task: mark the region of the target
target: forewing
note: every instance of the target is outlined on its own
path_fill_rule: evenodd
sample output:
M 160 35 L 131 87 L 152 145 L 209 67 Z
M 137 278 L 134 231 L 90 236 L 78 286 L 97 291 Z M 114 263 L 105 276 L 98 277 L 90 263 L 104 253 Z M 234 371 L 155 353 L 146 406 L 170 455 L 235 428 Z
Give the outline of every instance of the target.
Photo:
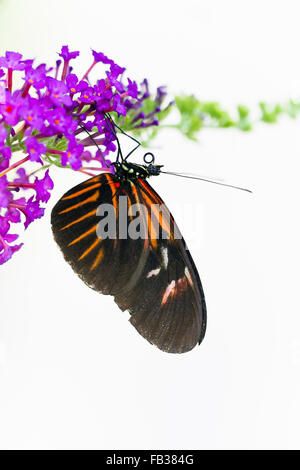
M 136 240 L 113 238 L 100 238 L 97 233 L 97 227 L 101 218 L 96 214 L 100 205 L 107 204 L 113 206 L 116 214 L 116 229 L 118 234 L 118 224 L 119 196 L 128 197 L 128 193 L 120 184 L 115 176 L 105 173 L 88 180 L 71 189 L 61 198 L 52 210 L 51 220 L 54 237 L 61 249 L 66 260 L 83 281 L 92 288 L 104 294 L 114 295 L 121 291 L 136 270 L 143 251 L 143 245 Z

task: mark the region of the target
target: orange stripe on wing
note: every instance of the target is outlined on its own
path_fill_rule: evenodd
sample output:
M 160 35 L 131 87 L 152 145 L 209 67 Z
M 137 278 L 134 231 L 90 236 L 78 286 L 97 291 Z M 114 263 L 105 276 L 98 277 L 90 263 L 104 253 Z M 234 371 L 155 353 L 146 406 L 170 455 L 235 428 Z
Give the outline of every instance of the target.
M 157 204 L 161 206 L 162 206 L 162 210 L 167 214 L 168 213 L 167 209 L 165 212 L 166 207 L 161 199 L 154 193 L 152 193 L 148 185 L 142 180 L 138 180 L 144 190 L 144 193 L 142 193 L 143 199 L 145 199 L 146 200 L 148 205 L 151 206 L 153 205 L 151 204 Z
M 98 199 L 100 194 L 99 190 L 97 190 L 92 196 L 85 200 L 67 208 L 59 212 L 59 214 L 67 213 L 68 212 L 86 204 L 91 203 L 89 202 L 94 202 Z
M 144 246 L 145 248 L 148 247 L 149 243 L 148 235 L 149 229 L 148 231 L 149 215 L 147 211 L 146 217 L 147 217 L 146 221 L 145 219 L 143 219 L 143 223 L 145 231 L 145 237 Z M 134 195 L 136 202 L 136 203 L 140 208 L 140 203 L 139 198 L 135 184 L 131 182 L 132 194 Z M 141 215 L 145 215 L 144 213 L 145 212 L 140 209 L 140 213 Z M 128 211 L 130 210 L 131 204 L 129 199 L 130 206 L 128 207 Z
M 86 185 L 91 184 L 95 184 L 93 183 L 99 182 L 100 176 L 102 175 L 98 175 L 83 182 L 82 184 Z
M 152 198 L 152 202 L 156 204 L 160 204 L 166 216 L 171 217 L 172 222 L 173 221 L 173 217 L 172 216 L 168 210 L 166 206 L 162 200 L 153 190 L 145 181 L 140 179 L 141 180 L 138 180 L 147 194 L 149 198 Z
M 175 224 L 174 220 L 171 214 L 164 203 L 159 197 L 156 193 L 152 192 L 150 187 L 143 180 L 139 180 L 139 182 L 142 186 L 146 193 L 142 196 L 147 199 L 147 203 L 151 205 L 151 210 L 153 209 L 154 216 L 158 219 L 160 226 L 170 235 L 170 239 L 174 239 L 174 229 L 170 223 L 171 222 Z M 158 204 L 160 207 L 160 211 L 154 204 Z M 160 220 L 160 213 L 161 215 L 161 223 Z
M 113 181 L 111 177 L 110 180 L 112 182 L 107 182 L 108 177 L 110 177 L 111 173 L 107 172 L 105 172 L 101 174 L 89 179 L 82 183 L 84 185 L 95 184 L 93 183 L 100 182 L 102 186 L 107 185 L 115 185 L 116 182 Z M 100 179 L 101 177 L 101 181 Z
M 97 257 L 96 257 L 94 262 L 90 269 L 90 271 L 91 271 L 96 268 L 99 264 L 104 254 L 104 252 L 103 248 L 100 248 L 99 252 L 98 253 Z
M 118 190 L 118 186 L 114 183 L 117 183 L 112 179 L 111 175 L 107 173 L 106 176 L 107 184 L 111 187 L 112 197 L 112 203 L 115 211 L 116 217 L 116 221 L 118 217 L 118 200 L 116 196 Z M 117 239 L 115 239 L 114 242 L 114 246 L 116 245 L 117 241 Z M 116 190 L 113 195 L 113 189 L 117 189 Z
M 102 183 L 98 183 L 94 184 L 89 187 L 83 189 L 72 194 L 68 196 L 63 197 L 62 200 L 66 200 L 71 199 L 87 192 L 91 191 L 91 190 L 100 186 L 101 186 Z
M 107 173 L 106 175 L 107 183 L 108 184 L 111 186 L 111 191 L 114 188 L 116 188 L 115 182 L 113 180 L 111 176 Z M 117 201 L 115 197 L 112 197 L 112 201 L 115 211 L 117 211 Z M 113 194 L 112 196 L 114 196 Z
M 158 234 L 158 233 L 153 223 L 152 225 L 151 215 L 151 211 L 148 211 L 147 217 L 148 225 L 148 233 L 149 233 L 152 245 L 155 247 L 157 246 Z M 150 208 L 151 208 L 153 203 L 152 202 L 148 196 L 143 194 L 143 198 L 149 207 Z
M 77 219 L 76 219 L 60 229 L 60 230 L 64 230 L 69 227 L 80 222 L 85 219 L 93 215 L 96 215 L 97 209 L 93 210 L 88 213 Z
M 68 246 L 70 246 L 80 241 L 81 240 L 94 232 L 96 232 L 96 229 L 98 224 L 96 224 L 90 229 L 84 233 L 82 234 L 78 237 L 68 244 Z
M 150 198 L 148 188 L 143 184 L 143 188 L 145 189 L 145 193 L 142 193 L 143 198 L 149 207 L 151 207 L 151 219 L 153 215 L 156 219 L 159 225 L 163 230 L 169 234 L 171 239 L 173 238 L 173 234 L 170 225 L 170 214 L 166 208 L 163 202 L 159 200 L 153 201 L 155 195 L 153 196 L 151 195 L 153 199 Z M 155 239 L 157 244 L 158 235 L 154 225 L 151 220 L 149 226 L 151 229 L 150 234 L 151 232 L 151 241 Z M 141 182 L 143 181 L 139 180 Z M 156 206 L 159 205 L 159 207 Z
M 164 209 L 162 205 L 161 204 L 159 209 L 155 204 L 152 204 L 151 209 L 151 214 L 153 213 L 163 230 L 168 233 L 172 240 L 173 236 L 172 230 L 170 225 L 170 221 L 169 212 L 168 215 L 164 214 Z
M 101 238 L 97 238 L 95 242 L 87 249 L 82 254 L 78 259 L 78 261 L 82 260 L 85 257 L 101 242 Z
M 144 180 L 140 179 L 138 180 L 149 197 L 152 198 L 152 202 L 154 203 L 161 202 L 158 200 L 157 202 L 157 198 L 158 199 L 156 194 L 151 192 L 151 188 L 149 186 Z

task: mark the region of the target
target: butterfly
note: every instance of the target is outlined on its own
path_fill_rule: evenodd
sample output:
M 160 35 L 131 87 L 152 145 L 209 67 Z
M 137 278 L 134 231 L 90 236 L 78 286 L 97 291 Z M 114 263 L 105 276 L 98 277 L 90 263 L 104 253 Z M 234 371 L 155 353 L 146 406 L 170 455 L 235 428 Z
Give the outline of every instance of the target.
M 115 173 L 104 172 L 81 183 L 70 190 L 60 199 L 52 210 L 51 221 L 54 237 L 66 260 L 83 281 L 90 287 L 100 293 L 113 296 L 116 303 L 122 311 L 129 310 L 131 323 L 143 337 L 163 351 L 170 353 L 183 353 L 189 351 L 202 342 L 206 328 L 206 305 L 203 289 L 197 269 L 185 242 L 173 217 L 161 198 L 149 184 L 148 179 L 161 173 L 161 165 L 154 164 L 154 156 L 148 153 L 144 157 L 144 165 L 128 162 L 126 157 L 119 160 L 119 156 L 114 164 Z

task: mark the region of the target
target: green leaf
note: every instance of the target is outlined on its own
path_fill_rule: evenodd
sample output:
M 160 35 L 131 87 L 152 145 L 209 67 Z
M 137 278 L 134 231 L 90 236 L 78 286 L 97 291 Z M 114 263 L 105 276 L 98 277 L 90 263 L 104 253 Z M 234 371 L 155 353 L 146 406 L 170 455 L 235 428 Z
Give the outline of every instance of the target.
M 244 105 L 238 105 L 237 109 L 239 118 L 236 124 L 237 128 L 243 131 L 249 131 L 252 129 L 252 125 L 250 119 L 250 111 L 248 107 Z
M 297 116 L 300 112 L 300 103 L 292 100 L 290 100 L 285 106 L 284 108 L 284 112 L 290 116 L 292 118 L 296 118 Z
M 262 115 L 261 116 L 261 121 L 269 123 L 273 123 L 277 122 L 278 116 L 280 114 L 284 111 L 283 110 L 282 106 L 278 104 L 274 105 L 263 102 L 260 102 L 259 104 L 261 111 Z

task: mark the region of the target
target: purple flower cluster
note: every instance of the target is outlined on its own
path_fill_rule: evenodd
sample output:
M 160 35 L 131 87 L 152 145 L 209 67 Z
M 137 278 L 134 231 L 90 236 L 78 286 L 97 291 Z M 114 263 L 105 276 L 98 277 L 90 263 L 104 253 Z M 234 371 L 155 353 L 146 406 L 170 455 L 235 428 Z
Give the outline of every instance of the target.
M 7 51 L 4 57 L 0 57 L 0 264 L 10 259 L 13 253 L 21 248 L 22 244 L 13 244 L 19 235 L 10 233 L 11 225 L 23 223 L 25 228 L 33 221 L 43 216 L 45 209 L 40 205 L 48 201 L 53 182 L 49 175 L 49 170 L 45 171 L 50 165 L 65 167 L 91 175 L 89 163 L 94 162 L 93 170 L 114 171 L 105 157 L 111 152 L 116 150 L 115 139 L 115 132 L 105 113 L 116 112 L 116 119 L 127 118 L 130 112 L 131 129 L 136 129 L 159 124 L 155 114 L 160 113 L 160 105 L 165 94 L 163 87 L 159 88 L 155 100 L 155 109 L 147 113 L 143 112 L 143 103 L 149 96 L 148 83 L 145 79 L 140 88 L 129 78 L 122 80 L 125 69 L 100 52 L 92 51 L 93 60 L 86 73 L 80 79 L 72 70 L 69 63 L 80 55 L 78 51 L 69 51 L 68 46 L 63 46 L 59 55 L 62 60 L 57 60 L 55 68 L 47 68 L 46 64 L 34 65 L 34 60 L 23 60 L 22 55 L 15 52 Z M 91 85 L 89 78 L 90 72 L 100 62 L 106 68 L 104 76 Z M 41 178 L 28 174 L 25 168 L 29 161 L 39 165 L 35 173 L 41 170 L 45 173 Z M 13 88 L 14 74 L 21 74 L 22 86 L 17 89 Z M 23 152 L 22 158 L 16 161 L 15 152 Z M 12 169 L 17 172 L 10 178 Z
M 153 99 L 150 94 L 148 80 L 144 78 L 139 91 L 139 100 L 134 101 L 127 98 L 124 103 L 130 115 L 131 119 L 129 124 L 131 129 L 135 130 L 148 128 L 152 126 L 158 126 L 160 113 L 167 114 L 170 108 L 174 103 L 172 100 L 165 108 L 161 107 L 167 95 L 165 86 L 157 87 L 156 95 Z M 134 86 L 129 79 L 128 87 Z

